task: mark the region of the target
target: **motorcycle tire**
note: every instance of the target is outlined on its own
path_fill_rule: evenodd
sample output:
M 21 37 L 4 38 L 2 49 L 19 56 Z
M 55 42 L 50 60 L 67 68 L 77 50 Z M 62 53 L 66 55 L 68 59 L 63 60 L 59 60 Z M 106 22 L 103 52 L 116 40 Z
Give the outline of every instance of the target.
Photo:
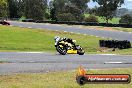
M 81 46 L 77 45 L 76 47 L 77 51 L 77 54 L 82 55 L 84 55 L 85 51 L 84 50 Z
M 63 48 L 62 50 L 61 46 L 60 48 L 58 44 L 56 47 L 56 50 L 62 55 L 66 55 L 67 53 L 67 52 L 66 48 Z

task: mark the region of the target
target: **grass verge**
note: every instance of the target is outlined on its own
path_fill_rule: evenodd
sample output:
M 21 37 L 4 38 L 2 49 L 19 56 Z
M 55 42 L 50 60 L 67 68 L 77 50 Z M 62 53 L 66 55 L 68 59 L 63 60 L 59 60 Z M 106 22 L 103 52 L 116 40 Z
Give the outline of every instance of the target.
M 132 28 L 127 28 L 115 27 L 116 28 L 112 28 L 112 29 L 120 31 L 128 32 L 132 32 Z
M 75 78 L 76 74 L 76 71 L 71 71 L 67 72 L 59 72 L 47 73 L 41 74 L 43 73 L 34 74 L 36 73 L 32 74 L 24 74 L 8 75 L 0 76 L 0 88 L 80 88 L 80 87 L 76 82 Z M 117 69 L 101 70 L 88 70 L 88 74 L 114 74 L 112 73 L 117 74 L 128 74 L 132 75 L 132 68 L 128 68 L 126 69 Z M 82 88 L 132 88 L 132 83 L 128 84 L 88 84 L 81 87 Z
M 54 46 L 54 36 L 68 37 L 73 39 L 77 40 L 77 44 L 81 45 L 84 49 L 85 49 L 86 53 L 94 54 L 97 53 L 101 53 L 101 52 L 97 52 L 99 49 L 99 40 L 103 39 L 107 39 L 105 38 L 99 38 L 92 36 L 71 33 L 59 31 L 44 30 L 38 30 L 40 29 L 35 30 L 26 28 L 13 27 L 7 26 L 0 26 L 0 51 L 6 52 L 18 51 L 37 51 L 52 52 L 56 52 L 56 50 Z M 128 49 L 124 50 L 118 50 L 114 52 L 110 51 L 104 53 L 120 54 L 125 54 L 132 55 L 132 49 Z M 102 52 L 103 53 L 105 52 Z
M 36 30 L 25 28 L 14 27 L 4 26 L 0 26 L 0 51 L 51 51 L 51 52 L 55 51 L 54 42 L 54 36 L 68 37 L 73 39 L 77 40 L 77 44 L 81 45 L 86 51 L 87 52 L 95 53 L 97 50 L 99 46 L 98 45 L 98 41 L 104 38 L 99 38 L 91 36 L 78 34 L 68 33 L 59 31 L 43 30 Z

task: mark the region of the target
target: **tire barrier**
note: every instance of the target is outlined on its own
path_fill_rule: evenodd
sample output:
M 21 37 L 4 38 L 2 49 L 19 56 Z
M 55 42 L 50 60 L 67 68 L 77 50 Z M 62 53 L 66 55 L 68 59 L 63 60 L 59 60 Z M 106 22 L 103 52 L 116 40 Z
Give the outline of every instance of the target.
M 35 22 L 35 20 L 31 19 L 26 19 L 22 20 L 22 22 Z
M 57 24 L 61 24 L 74 25 L 79 25 L 92 26 L 98 26 L 111 27 L 121 27 L 128 28 L 132 28 L 132 24 L 116 24 L 108 23 L 104 23 L 90 22 L 85 22 L 71 21 L 48 21 L 38 20 L 34 22 L 39 23 L 46 23 Z
M 131 48 L 131 44 L 130 41 L 126 40 L 121 41 L 117 40 L 99 40 L 99 43 L 100 47 L 114 48 L 122 49 L 126 49 Z
M 128 28 L 132 28 L 132 24 L 119 24 L 105 23 L 91 22 L 85 22 L 71 21 L 59 21 L 45 20 L 37 20 L 29 19 L 25 19 L 21 21 L 24 22 L 29 22 L 42 23 L 46 23 L 57 24 L 61 24 L 74 25 L 79 25 L 92 26 L 98 26 L 111 27 L 121 27 Z M 21 18 L 10 18 L 10 20 L 18 20 Z

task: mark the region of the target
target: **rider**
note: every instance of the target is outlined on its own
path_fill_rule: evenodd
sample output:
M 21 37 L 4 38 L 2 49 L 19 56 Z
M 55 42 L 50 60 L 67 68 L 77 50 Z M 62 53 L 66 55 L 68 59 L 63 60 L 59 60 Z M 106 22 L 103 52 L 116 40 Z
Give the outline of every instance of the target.
M 58 42 L 61 41 L 67 42 L 73 45 L 74 46 L 75 46 L 75 42 L 77 41 L 70 38 L 65 38 L 67 37 L 62 38 L 58 36 L 55 36 L 54 38 L 55 42 L 55 46 L 57 46 Z

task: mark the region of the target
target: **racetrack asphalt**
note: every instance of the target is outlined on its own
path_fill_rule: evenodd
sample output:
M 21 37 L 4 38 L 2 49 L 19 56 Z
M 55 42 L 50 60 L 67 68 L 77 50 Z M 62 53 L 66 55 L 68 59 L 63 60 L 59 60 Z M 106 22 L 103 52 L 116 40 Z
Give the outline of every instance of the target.
M 132 67 L 132 56 L 114 55 L 88 55 L 86 54 L 82 56 L 78 55 L 61 55 L 53 53 L 49 54 L 50 53 L 36 52 L 37 53 L 29 52 L 0 52 L 0 61 L 4 61 L 6 63 L 1 63 L 0 66 L 0 74 L 4 74 L 21 73 L 43 73 L 48 72 L 61 71 L 72 70 L 76 70 L 81 64 L 84 68 L 89 69 L 100 69 L 117 68 L 125 68 Z
M 118 31 L 104 30 L 99 30 L 87 28 L 81 28 L 77 26 L 68 26 L 64 25 L 52 24 L 38 23 L 27 23 L 21 22 L 9 21 L 11 25 L 15 26 L 24 27 L 31 28 L 42 29 L 46 29 L 55 30 L 68 32 L 77 33 L 86 34 L 100 37 L 109 38 L 121 40 L 127 40 L 132 41 L 132 33 Z

